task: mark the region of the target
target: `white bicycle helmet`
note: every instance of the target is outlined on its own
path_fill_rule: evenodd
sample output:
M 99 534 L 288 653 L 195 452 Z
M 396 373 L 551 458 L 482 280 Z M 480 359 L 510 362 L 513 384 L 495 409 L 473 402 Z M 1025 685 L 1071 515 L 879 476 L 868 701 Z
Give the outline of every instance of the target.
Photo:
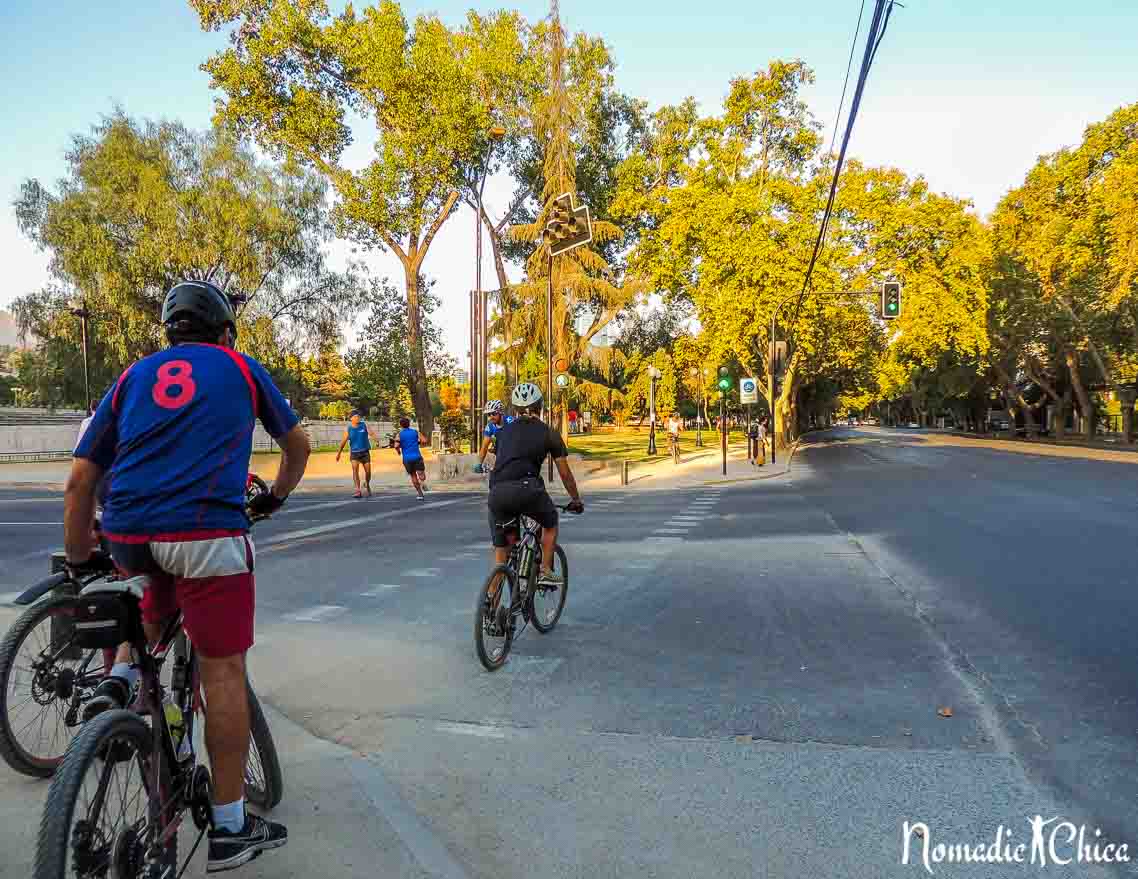
M 498 400 L 489 400 L 484 408 L 484 412 L 488 415 L 496 413 L 502 413 L 505 409 L 504 405 Z
M 511 396 L 511 402 L 515 407 L 522 408 L 528 408 L 542 400 L 542 393 L 540 389 L 537 385 L 530 382 L 524 382 L 517 385 L 513 390 Z

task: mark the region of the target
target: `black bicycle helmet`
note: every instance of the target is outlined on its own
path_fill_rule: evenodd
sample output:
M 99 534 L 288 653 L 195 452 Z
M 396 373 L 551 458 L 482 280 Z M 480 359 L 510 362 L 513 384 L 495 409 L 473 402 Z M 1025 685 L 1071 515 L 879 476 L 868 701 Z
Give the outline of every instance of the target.
M 206 281 L 187 280 L 178 283 L 166 294 L 161 313 L 161 321 L 171 342 L 176 339 L 187 340 L 203 337 L 209 342 L 227 326 L 236 334 L 236 315 L 228 297 L 215 285 Z

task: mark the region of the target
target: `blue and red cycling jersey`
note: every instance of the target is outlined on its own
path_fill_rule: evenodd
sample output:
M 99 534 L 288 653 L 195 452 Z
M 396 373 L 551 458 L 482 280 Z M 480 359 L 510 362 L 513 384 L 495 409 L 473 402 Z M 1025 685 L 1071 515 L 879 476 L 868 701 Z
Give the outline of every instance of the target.
M 245 490 L 255 422 L 259 419 L 271 437 L 280 438 L 299 422 L 266 371 L 256 360 L 222 346 L 192 343 L 177 345 L 138 361 L 128 368 L 100 403 L 92 421 L 75 450 L 74 457 L 90 459 L 107 473 L 108 484 L 102 525 L 108 537 L 134 543 L 154 539 L 188 539 L 244 533 L 249 526 L 245 513 Z

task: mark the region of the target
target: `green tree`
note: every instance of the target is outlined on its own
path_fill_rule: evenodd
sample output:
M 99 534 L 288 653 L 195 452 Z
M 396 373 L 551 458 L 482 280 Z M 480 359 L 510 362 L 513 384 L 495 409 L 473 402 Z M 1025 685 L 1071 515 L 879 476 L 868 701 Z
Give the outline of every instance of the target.
M 347 370 L 347 382 L 352 397 L 363 404 L 391 401 L 401 394 L 400 388 L 410 388 L 412 370 L 407 327 L 407 304 L 403 293 L 384 279 L 373 284 L 369 298 L 370 314 L 354 348 L 349 349 L 344 360 Z M 439 303 L 432 291 L 433 281 L 420 278 L 417 285 L 421 291 L 418 306 L 422 313 L 419 319 L 424 341 L 429 382 L 436 384 L 445 376 L 453 375 L 453 361 L 443 352 L 441 330 L 429 317 Z
M 356 12 L 352 5 L 333 17 L 324 2 L 262 2 L 258 0 L 191 0 L 204 28 L 214 30 L 232 25 L 231 45 L 203 65 L 225 97 L 219 102 L 218 117 L 240 132 L 250 134 L 266 149 L 314 166 L 325 174 L 338 194 L 337 214 L 345 230 L 361 243 L 388 247 L 399 258 L 404 270 L 411 394 L 421 429 L 430 432 L 432 421 L 418 283 L 425 257 L 440 227 L 452 213 L 471 165 L 483 157 L 495 110 L 487 101 L 512 63 L 524 65 L 525 56 L 517 14 L 501 12 L 486 18 L 473 16 L 465 28 L 450 30 L 436 16 L 420 15 L 411 26 L 393 0 Z M 376 129 L 375 157 L 361 169 L 348 168 L 342 157 L 352 138 L 349 114 L 361 115 Z
M 576 362 L 591 339 L 615 318 L 641 289 L 634 281 L 619 282 L 597 247 L 621 237 L 621 230 L 611 222 L 595 216 L 591 219 L 596 246 L 583 246 L 553 258 L 542 235 L 554 200 L 566 193 L 577 193 L 577 152 L 573 144 L 573 133 L 582 125 L 583 109 L 565 79 L 566 58 L 565 37 L 555 2 L 548 30 L 550 77 L 548 90 L 534 107 L 534 130 L 542 147 L 542 173 L 541 208 L 533 222 L 514 224 L 508 232 L 514 241 L 535 245 L 527 262 L 527 281 L 512 288 L 522 307 L 535 316 L 529 321 L 544 339 L 546 334 L 545 300 L 549 284 L 553 290 L 552 352 L 545 352 L 547 357 L 565 357 Z M 564 401 L 560 407 L 562 434 L 568 431 Z M 582 333 L 577 331 L 577 320 L 583 316 L 589 319 Z
M 332 232 L 322 179 L 296 168 L 267 166 L 231 137 L 219 131 L 196 133 L 175 122 L 154 123 L 132 120 L 120 111 L 99 122 L 88 136 L 76 136 L 67 154 L 68 174 L 53 191 L 36 180 L 25 181 L 14 207 L 20 227 L 50 258 L 51 285 L 16 301 L 14 308 L 21 328 L 39 339 L 77 345 L 77 321 L 68 313 L 73 301 L 82 298 L 93 315 L 92 340 L 102 361 L 114 372 L 163 344 L 156 318 L 165 292 L 180 278 L 206 279 L 249 298 L 241 314 L 241 328 L 262 317 L 292 326 L 308 343 L 334 338 L 340 320 L 349 315 L 359 297 L 360 269 L 335 272 L 326 263 L 323 244 Z
M 1138 203 L 1138 104 L 1132 104 L 1088 128 L 1080 145 L 1041 157 L 1022 183 L 1003 198 L 993 216 L 993 337 L 1000 341 L 1000 358 L 994 359 L 1006 397 L 1026 411 L 1031 401 L 1019 398 L 1020 375 L 1027 377 L 1062 414 L 1073 392 L 1088 436 L 1095 432 L 1099 405 L 1088 385 L 1131 380 L 1138 371 L 1138 284 L 1135 277 L 1137 235 L 1134 206 Z

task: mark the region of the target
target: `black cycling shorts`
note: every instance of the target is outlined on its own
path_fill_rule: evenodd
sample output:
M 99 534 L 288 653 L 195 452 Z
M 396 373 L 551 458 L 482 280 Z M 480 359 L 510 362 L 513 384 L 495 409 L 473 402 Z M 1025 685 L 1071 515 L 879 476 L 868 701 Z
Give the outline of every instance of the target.
M 365 451 L 351 452 L 350 456 L 350 460 L 360 463 L 366 464 L 370 463 L 370 450 L 363 450 Z
M 416 472 L 425 473 L 425 463 L 422 457 L 406 459 L 403 462 L 405 470 L 408 475 L 412 475 Z
M 558 512 L 542 481 L 538 478 L 528 478 L 523 480 L 500 482 L 490 489 L 488 500 L 488 518 L 493 546 L 501 548 L 508 545 L 505 532 L 501 524 L 521 514 L 529 515 L 544 528 L 555 528 L 558 523 Z

